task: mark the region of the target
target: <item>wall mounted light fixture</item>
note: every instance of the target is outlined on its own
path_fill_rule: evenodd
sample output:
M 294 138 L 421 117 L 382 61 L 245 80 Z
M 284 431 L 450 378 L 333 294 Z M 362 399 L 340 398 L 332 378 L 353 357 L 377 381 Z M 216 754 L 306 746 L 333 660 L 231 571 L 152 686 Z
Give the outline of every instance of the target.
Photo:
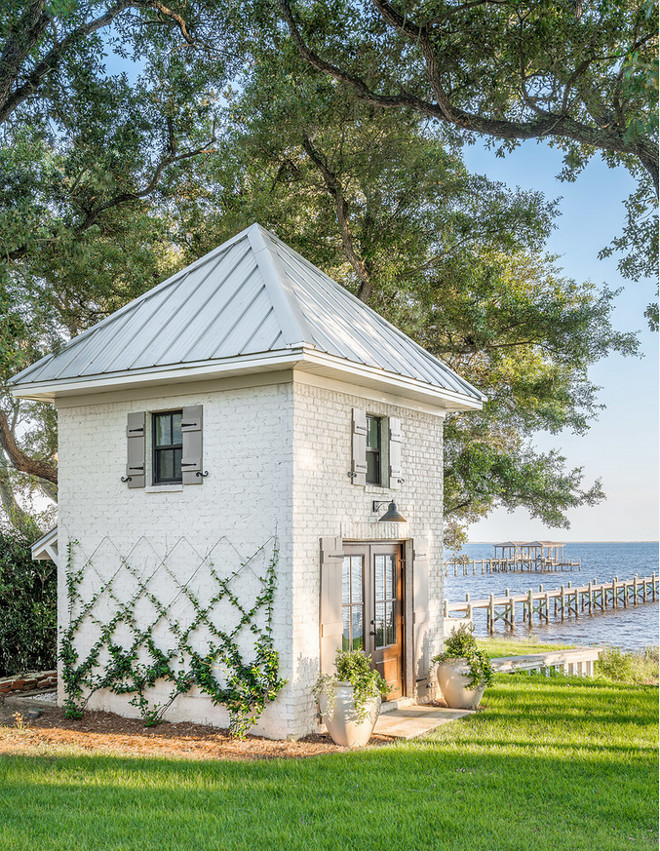
M 400 514 L 394 501 L 390 501 L 386 500 L 382 501 L 378 501 L 374 500 L 372 503 L 372 510 L 375 512 L 379 511 L 381 506 L 388 504 L 388 510 L 383 516 L 379 518 L 379 522 L 407 522 L 405 517 Z

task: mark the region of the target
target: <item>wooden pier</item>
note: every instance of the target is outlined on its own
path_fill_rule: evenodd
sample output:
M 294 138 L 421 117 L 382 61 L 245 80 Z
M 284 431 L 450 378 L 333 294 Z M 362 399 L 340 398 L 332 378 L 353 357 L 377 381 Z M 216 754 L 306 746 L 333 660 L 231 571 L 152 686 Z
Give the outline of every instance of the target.
M 496 597 L 492 594 L 487 598 L 472 601 L 467 593 L 465 602 L 444 602 L 444 617 L 450 619 L 452 615 L 472 620 L 474 609 L 485 609 L 487 618 L 487 632 L 492 635 L 497 621 L 501 620 L 507 630 L 515 630 L 517 619 L 516 605 L 521 606 L 521 620 L 528 628 L 533 626 L 535 616 L 539 624 L 550 623 L 550 619 L 565 621 L 568 616 L 578 618 L 585 612 L 593 614 L 611 609 L 624 608 L 658 600 L 659 578 L 654 572 L 651 576 L 620 580 L 617 576 L 611 582 L 601 583 L 596 579 L 586 585 L 573 586 L 571 582 L 551 590 L 544 590 L 542 584 L 537 592 L 531 589 L 521 594 L 510 594 L 508 588 L 504 596 Z

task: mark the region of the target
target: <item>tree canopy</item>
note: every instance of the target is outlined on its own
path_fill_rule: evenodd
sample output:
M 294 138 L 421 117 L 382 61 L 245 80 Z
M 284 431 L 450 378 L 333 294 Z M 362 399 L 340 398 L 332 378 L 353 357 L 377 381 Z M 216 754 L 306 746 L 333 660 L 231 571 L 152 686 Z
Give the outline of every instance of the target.
M 601 257 L 621 251 L 619 271 L 632 279 L 657 275 L 658 111 L 658 8 L 655 0 L 485 0 L 375 0 L 368 4 L 347 0 L 337 0 L 330 4 L 313 0 L 276 0 L 279 15 L 302 58 L 312 67 L 345 86 L 366 103 L 386 111 L 413 110 L 434 120 L 457 139 L 470 143 L 478 137 L 489 139 L 503 153 L 527 138 L 541 140 L 564 150 L 563 178 L 573 180 L 597 151 L 610 167 L 625 166 L 638 181 L 638 188 L 628 200 L 624 231 L 603 248 Z M 657 328 L 657 303 L 652 303 L 646 313 L 650 326 Z M 273 42 L 285 51 L 279 29 Z
M 560 453 L 538 453 L 531 443 L 536 432 L 569 429 L 583 434 L 598 411 L 597 389 L 588 378 L 588 367 L 612 350 L 629 355 L 636 351 L 635 336 L 613 330 L 611 315 L 615 293 L 565 278 L 542 248 L 554 222 L 555 208 L 540 193 L 517 191 L 466 171 L 458 152 L 429 133 L 429 123 L 412 109 L 395 120 L 346 91 L 338 96 L 331 81 L 297 72 L 284 75 L 264 59 L 262 75 L 257 73 L 228 107 L 223 153 L 210 163 L 190 162 L 190 203 L 179 206 L 180 226 L 195 238 L 188 248 L 190 260 L 234 233 L 240 224 L 257 219 L 490 396 L 483 412 L 449 416 L 446 427 L 445 490 L 448 542 L 459 542 L 467 523 L 487 514 L 494 506 L 525 507 L 547 525 L 566 525 L 566 509 L 604 498 L 598 483 L 584 485 L 581 469 L 568 470 Z
M 565 278 L 544 249 L 557 209 L 538 192 L 515 191 L 464 168 L 456 126 L 407 103 L 388 110 L 304 62 L 286 29 L 272 29 L 272 8 L 207 2 L 163 5 L 158 2 L 1 3 L 0 139 L 0 228 L 3 250 L 0 266 L 0 370 L 3 380 L 257 219 L 485 392 L 490 398 L 482 413 L 449 416 L 446 428 L 445 502 L 451 540 L 458 541 L 466 525 L 497 506 L 523 506 L 548 525 L 563 525 L 567 508 L 602 499 L 599 483 L 584 483 L 581 469 L 569 470 L 559 453 L 541 454 L 532 447 L 535 433 L 569 428 L 582 434 L 598 411 L 597 389 L 588 378 L 588 367 L 610 352 L 635 353 L 634 336 L 614 331 L 610 320 L 615 293 Z M 56 438 L 54 413 L 46 406 L 13 402 L 5 392 L 0 407 L 0 499 L 13 524 L 27 532 L 33 520 L 23 498 L 31 488 L 56 494 Z M 401 74 L 414 74 L 417 48 L 390 48 L 390 28 L 381 26 L 380 45 L 389 59 L 381 64 L 367 43 L 378 17 L 359 6 L 351 43 L 342 41 L 350 29 L 340 16 L 349 9 L 341 0 L 318 21 L 317 36 L 353 62 L 373 61 L 373 75 L 399 66 Z M 105 60 L 111 52 L 126 59 L 123 71 L 109 71 Z M 490 103 L 496 84 L 486 73 L 484 104 Z M 306 27 L 322 7 L 305 5 Z M 466 80 L 462 110 L 476 97 Z M 515 112 L 512 93 L 500 108 Z M 594 145 L 569 149 L 587 157 Z M 411 90 L 423 92 L 423 78 Z
M 374 0 L 372 4 L 343 0 L 327 3 L 278 0 L 280 12 L 302 57 L 315 68 L 349 86 L 358 97 L 379 108 L 411 108 L 462 131 L 475 132 L 511 142 L 531 138 L 551 139 L 564 147 L 575 166 L 594 150 L 637 159 L 658 186 L 658 144 L 653 108 L 657 106 L 657 88 L 648 81 L 657 58 L 657 6 L 644 0 L 583 0 L 558 3 L 554 0 L 473 0 L 458 3 L 454 0 Z

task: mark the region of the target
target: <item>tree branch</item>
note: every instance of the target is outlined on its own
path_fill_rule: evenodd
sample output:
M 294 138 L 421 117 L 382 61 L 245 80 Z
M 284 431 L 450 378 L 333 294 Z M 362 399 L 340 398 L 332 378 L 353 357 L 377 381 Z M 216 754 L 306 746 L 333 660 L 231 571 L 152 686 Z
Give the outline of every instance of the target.
M 4 411 L 0 411 L 0 444 L 15 467 L 21 471 L 53 483 L 57 484 L 57 469 L 47 461 L 28 457 L 20 448 L 10 427 L 7 415 Z
M 8 519 L 12 526 L 29 539 L 35 536 L 40 530 L 36 523 L 29 513 L 24 510 L 16 500 L 3 453 L 0 453 L 0 502 Z
M 153 9 L 174 22 L 189 45 L 196 44 L 190 35 L 184 18 L 158 0 L 119 0 L 102 15 L 76 28 L 55 44 L 30 72 L 24 82 L 10 94 L 11 85 L 16 81 L 22 63 L 34 47 L 52 19 L 50 15 L 43 13 L 39 19 L 29 26 L 29 11 L 43 8 L 44 0 L 36 0 L 25 14 L 17 26 L 22 37 L 8 40 L 0 61 L 0 124 L 4 123 L 19 105 L 35 92 L 46 76 L 56 68 L 61 58 L 74 43 L 111 24 L 117 16 L 127 9 Z
M 335 208 L 342 239 L 342 243 L 345 255 L 351 264 L 360 282 L 358 293 L 358 298 L 366 303 L 370 298 L 372 290 L 371 276 L 364 262 L 355 251 L 353 239 L 350 229 L 348 218 L 348 204 L 343 194 L 341 183 L 335 173 L 330 170 L 324 157 L 314 146 L 309 136 L 304 132 L 303 137 L 303 147 L 312 162 L 322 175 L 327 190 L 335 202 Z
M 45 0 L 35 0 L 28 7 L 16 23 L 5 43 L 0 59 L 0 102 L 4 102 L 7 98 L 12 85 L 16 78 L 23 63 L 45 31 L 51 19 L 48 14 L 43 13 Z
M 4 85 L 0 85 L 0 124 L 4 123 L 19 105 L 35 92 L 40 84 L 47 75 L 55 69 L 62 56 L 78 39 L 83 38 L 108 25 L 125 9 L 135 5 L 135 0 L 120 0 L 102 15 L 75 29 L 57 43 L 52 48 L 34 68 L 28 75 L 25 81 L 10 94 L 9 89 L 17 76 L 20 67 L 15 68 L 12 76 L 7 78 Z M 42 32 L 33 41 L 29 47 L 33 48 Z M 47 16 L 46 25 L 51 18 Z
M 521 140 L 554 136 L 609 151 L 636 156 L 651 176 L 658 192 L 658 145 L 649 139 L 625 139 L 622 128 L 609 126 L 601 127 L 590 126 L 566 114 L 547 112 L 528 120 L 517 121 L 500 118 L 491 118 L 467 111 L 452 104 L 440 81 L 439 63 L 426 25 L 416 25 L 398 13 L 387 0 L 373 0 L 386 22 L 419 46 L 424 57 L 429 82 L 437 99 L 436 104 L 403 91 L 395 95 L 377 94 L 362 78 L 339 67 L 324 59 L 311 49 L 303 37 L 293 15 L 289 0 L 278 0 L 279 9 L 300 54 L 307 63 L 328 75 L 350 86 L 360 99 L 375 106 L 388 109 L 406 107 L 466 130 L 509 140 Z

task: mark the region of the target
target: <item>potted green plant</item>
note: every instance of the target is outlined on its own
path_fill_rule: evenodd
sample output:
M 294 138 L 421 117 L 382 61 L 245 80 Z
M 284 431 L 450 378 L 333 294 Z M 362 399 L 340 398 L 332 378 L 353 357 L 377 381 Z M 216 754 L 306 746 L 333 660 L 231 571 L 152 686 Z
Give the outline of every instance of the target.
M 461 624 L 445 641 L 443 652 L 433 657 L 432 661 L 437 664 L 437 672 L 438 682 L 444 698 L 449 708 L 477 709 L 485 689 L 493 680 L 493 670 L 489 659 L 479 650 L 473 633 L 474 629 L 473 624 Z
M 366 745 L 371 735 L 379 713 L 381 700 L 389 691 L 390 687 L 379 673 L 371 666 L 371 658 L 360 650 L 346 651 L 338 648 L 335 661 L 335 673 L 331 675 L 321 675 L 315 684 L 314 695 L 318 700 L 322 718 L 334 742 L 343 747 L 360 747 Z

